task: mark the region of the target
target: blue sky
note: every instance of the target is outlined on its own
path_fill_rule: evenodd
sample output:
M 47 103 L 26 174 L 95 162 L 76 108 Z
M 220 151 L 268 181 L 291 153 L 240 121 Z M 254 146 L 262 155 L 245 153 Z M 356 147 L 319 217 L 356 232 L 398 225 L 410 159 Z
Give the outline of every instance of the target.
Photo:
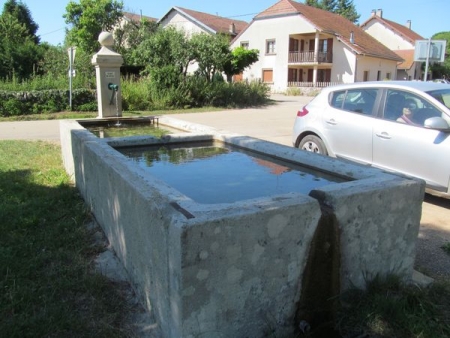
M 411 20 L 413 30 L 425 38 L 429 38 L 436 33 L 444 31 L 450 31 L 450 21 L 448 17 L 450 10 L 450 0 L 379 0 L 375 1 L 369 0 L 352 0 L 360 16 L 360 24 L 370 17 L 372 9 L 382 9 L 384 18 L 406 25 L 407 20 Z M 222 1 L 200 0 L 151 1 L 147 0 L 123 0 L 124 10 L 156 18 L 160 18 L 169 11 L 171 7 L 177 6 L 208 13 L 250 22 L 256 14 L 275 4 L 278 0 L 230 0 Z M 70 0 L 22 0 L 28 7 L 34 20 L 39 26 L 38 34 L 42 40 L 54 45 L 63 43 L 66 25 L 62 16 Z M 7 0 L 0 0 L 0 11 Z

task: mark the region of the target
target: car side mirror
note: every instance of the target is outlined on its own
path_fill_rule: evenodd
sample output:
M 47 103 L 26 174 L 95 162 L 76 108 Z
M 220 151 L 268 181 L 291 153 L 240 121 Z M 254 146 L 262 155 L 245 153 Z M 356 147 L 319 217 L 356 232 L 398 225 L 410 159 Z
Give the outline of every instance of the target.
M 424 122 L 424 127 L 429 129 L 433 129 L 437 130 L 450 132 L 450 127 L 446 120 L 441 117 L 433 117 L 426 119 Z

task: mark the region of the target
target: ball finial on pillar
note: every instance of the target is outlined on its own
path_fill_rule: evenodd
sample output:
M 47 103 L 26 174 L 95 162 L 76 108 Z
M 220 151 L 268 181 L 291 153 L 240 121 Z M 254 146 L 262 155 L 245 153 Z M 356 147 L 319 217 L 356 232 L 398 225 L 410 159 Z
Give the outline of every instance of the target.
M 101 32 L 99 35 L 98 40 L 101 46 L 106 47 L 112 47 L 114 44 L 114 40 L 113 35 L 109 32 Z

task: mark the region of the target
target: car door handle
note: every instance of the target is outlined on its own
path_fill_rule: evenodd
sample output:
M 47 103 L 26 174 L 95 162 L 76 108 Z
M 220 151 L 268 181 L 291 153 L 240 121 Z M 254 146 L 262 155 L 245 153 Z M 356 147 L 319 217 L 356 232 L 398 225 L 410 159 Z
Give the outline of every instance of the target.
M 383 139 L 391 139 L 391 136 L 386 132 L 382 132 L 380 133 L 376 133 L 376 136 Z
M 337 123 L 334 119 L 330 119 L 326 121 L 326 123 L 332 125 L 336 125 Z

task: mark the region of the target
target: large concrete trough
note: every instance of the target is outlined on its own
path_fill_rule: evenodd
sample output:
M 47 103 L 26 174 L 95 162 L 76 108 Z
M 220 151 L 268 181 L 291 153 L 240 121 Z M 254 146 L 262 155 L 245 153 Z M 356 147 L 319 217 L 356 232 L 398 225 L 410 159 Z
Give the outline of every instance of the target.
M 364 288 L 367 282 L 375 277 L 396 274 L 407 280 L 412 277 L 416 240 L 419 228 L 424 182 L 383 172 L 379 170 L 240 135 L 231 134 L 161 116 L 159 123 L 191 133 L 172 134 L 159 139 L 145 136 L 105 139 L 97 138 L 75 121 L 61 121 L 61 141 L 64 165 L 107 236 L 115 252 L 125 268 L 134 287 L 146 308 L 153 313 L 163 337 L 264 337 L 270 333 L 280 337 L 295 334 L 302 319 L 314 325 L 318 317 L 332 316 L 334 295 L 353 286 Z M 213 140 L 290 164 L 297 164 L 337 177 L 337 181 L 315 188 L 308 193 L 289 192 L 226 203 L 199 203 L 154 176 L 118 151 L 119 147 L 183 143 Z

